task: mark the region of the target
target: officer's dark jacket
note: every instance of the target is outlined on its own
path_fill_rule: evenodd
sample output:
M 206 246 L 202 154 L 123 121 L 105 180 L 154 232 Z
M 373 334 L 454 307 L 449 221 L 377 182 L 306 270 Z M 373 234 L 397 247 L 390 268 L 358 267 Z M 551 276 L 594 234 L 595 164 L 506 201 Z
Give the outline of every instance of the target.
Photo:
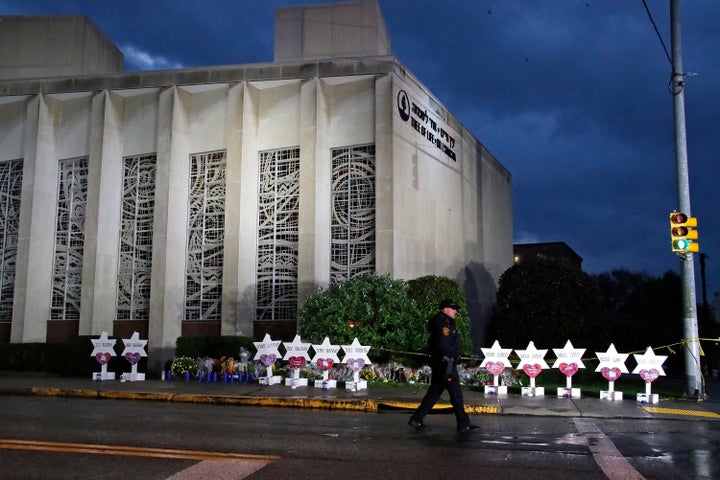
M 445 357 L 452 359 L 456 359 L 460 357 L 461 346 L 460 339 L 455 324 L 455 320 L 443 313 L 444 312 L 439 312 L 428 320 L 429 343 L 429 349 L 432 360 L 441 361 Z

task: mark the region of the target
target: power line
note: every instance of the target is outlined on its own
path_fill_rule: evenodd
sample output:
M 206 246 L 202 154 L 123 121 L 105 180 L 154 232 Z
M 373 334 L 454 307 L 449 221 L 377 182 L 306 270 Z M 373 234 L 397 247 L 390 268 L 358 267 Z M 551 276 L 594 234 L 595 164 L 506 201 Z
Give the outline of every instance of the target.
M 660 41 L 665 52 L 667 58 L 672 66 L 672 60 L 667 48 L 660 33 L 656 24 L 654 20 L 651 12 L 645 0 L 641 0 L 644 6 L 648 16 Z

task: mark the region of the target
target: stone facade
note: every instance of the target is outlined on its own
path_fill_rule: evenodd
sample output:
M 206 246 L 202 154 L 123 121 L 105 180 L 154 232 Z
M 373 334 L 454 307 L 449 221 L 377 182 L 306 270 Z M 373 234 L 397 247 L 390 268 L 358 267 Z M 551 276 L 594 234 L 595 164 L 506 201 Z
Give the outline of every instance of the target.
M 172 357 L 177 336 L 202 334 L 293 337 L 297 326 L 292 315 L 311 291 L 365 268 L 406 280 L 433 273 L 457 279 L 466 293 L 475 341 L 479 340 L 494 300 L 498 277 L 513 263 L 511 175 L 392 54 L 361 57 L 175 70 L 0 81 L 0 166 L 14 165 L 0 182 L 20 181 L 5 217 L 4 263 L 2 267 L 0 341 L 28 342 L 58 341 L 73 335 L 97 335 L 104 331 L 123 339 L 136 330 L 149 339 L 148 351 L 155 364 Z

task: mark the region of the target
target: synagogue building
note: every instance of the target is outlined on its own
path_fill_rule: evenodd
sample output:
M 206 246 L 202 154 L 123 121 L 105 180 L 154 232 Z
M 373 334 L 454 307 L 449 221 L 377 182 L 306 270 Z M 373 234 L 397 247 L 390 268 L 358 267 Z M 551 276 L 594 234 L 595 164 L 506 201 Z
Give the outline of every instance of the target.
M 511 174 L 391 52 L 391 44 L 377 0 L 356 1 L 276 9 L 274 61 L 265 63 L 135 72 L 123 72 L 123 54 L 84 16 L 0 16 L 0 342 L 57 342 L 82 334 L 128 338 L 135 331 L 148 340 L 149 367 L 172 358 L 177 337 L 199 335 L 239 335 L 292 340 L 297 328 L 296 315 L 305 298 L 317 289 L 361 274 L 376 273 L 408 280 L 431 274 L 455 278 L 466 294 L 473 338 L 478 348 L 494 301 L 499 276 L 513 263 Z

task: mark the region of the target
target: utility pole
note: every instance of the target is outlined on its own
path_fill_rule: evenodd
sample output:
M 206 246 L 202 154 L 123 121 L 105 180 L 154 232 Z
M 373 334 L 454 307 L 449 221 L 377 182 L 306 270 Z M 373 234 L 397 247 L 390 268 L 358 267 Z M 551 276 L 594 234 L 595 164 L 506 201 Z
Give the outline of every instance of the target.
M 675 141 L 679 211 L 691 217 L 685 114 L 684 91 L 685 83 L 681 47 L 680 8 L 680 0 L 670 0 L 670 8 L 672 65 L 671 90 L 673 94 L 674 107 Z M 698 327 L 693 254 L 689 252 L 680 254 L 684 331 L 685 361 L 687 385 L 687 395 L 704 401 L 704 388 L 700 365 L 700 351 Z

